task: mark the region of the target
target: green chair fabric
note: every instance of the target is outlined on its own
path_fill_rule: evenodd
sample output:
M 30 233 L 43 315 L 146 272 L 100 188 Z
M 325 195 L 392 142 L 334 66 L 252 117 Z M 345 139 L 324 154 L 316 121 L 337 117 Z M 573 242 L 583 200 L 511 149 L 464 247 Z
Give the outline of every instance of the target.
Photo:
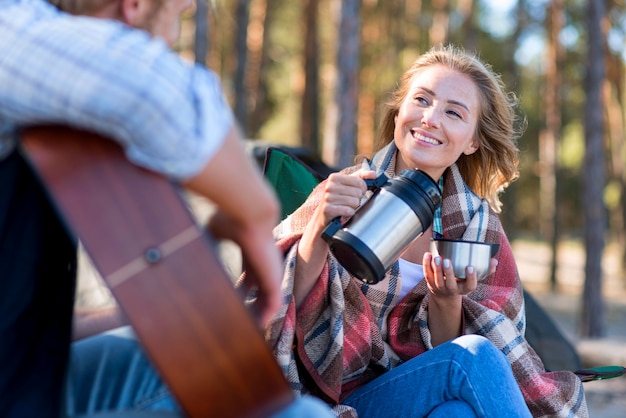
M 282 206 L 281 215 L 281 220 L 285 218 L 299 207 L 306 199 L 318 183 L 323 180 L 322 176 L 316 172 L 303 162 L 296 156 L 287 150 L 276 147 L 267 147 L 263 171 L 265 177 L 273 187 Z

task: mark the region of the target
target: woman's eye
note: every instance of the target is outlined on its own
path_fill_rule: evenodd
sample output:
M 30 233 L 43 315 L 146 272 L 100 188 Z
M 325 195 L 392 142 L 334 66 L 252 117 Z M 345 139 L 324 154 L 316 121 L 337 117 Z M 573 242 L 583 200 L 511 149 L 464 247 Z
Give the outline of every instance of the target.
M 429 103 L 427 99 L 428 98 L 426 98 L 422 96 L 418 96 L 416 97 L 415 98 L 416 102 L 420 103 L 421 104 L 427 105 Z
M 460 113 L 456 111 L 452 110 L 449 110 L 447 113 L 454 117 L 461 119 L 462 119 L 462 117 Z

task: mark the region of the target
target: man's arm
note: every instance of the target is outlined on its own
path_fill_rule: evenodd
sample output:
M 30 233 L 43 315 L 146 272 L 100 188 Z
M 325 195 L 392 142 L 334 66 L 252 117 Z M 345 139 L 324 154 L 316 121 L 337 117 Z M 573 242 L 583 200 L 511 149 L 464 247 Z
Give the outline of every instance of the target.
M 232 128 L 224 143 L 211 160 L 198 175 L 183 183 L 187 188 L 207 197 L 213 201 L 219 209 L 210 221 L 209 226 L 213 234 L 218 238 L 231 239 L 240 246 L 250 280 L 259 287 L 259 292 L 255 306 L 259 310 L 261 323 L 266 325 L 280 306 L 280 283 L 282 279 L 282 257 L 274 242 L 272 231 L 279 219 L 280 207 L 274 192 L 262 177 L 257 167 L 245 152 L 238 129 Z
M 233 128 L 216 154 L 200 173 L 189 180 L 184 184 L 187 188 L 212 200 L 219 208 L 210 221 L 209 227 L 216 238 L 229 239 L 237 243 L 241 248 L 249 273 L 249 277 L 260 290 L 255 307 L 259 310 L 261 323 L 266 324 L 280 306 L 280 282 L 282 278 L 282 257 L 274 244 L 272 229 L 278 220 L 279 207 L 272 191 L 259 174 L 258 169 L 244 151 L 237 128 Z M 102 309 L 76 309 L 74 315 L 73 338 L 78 340 L 128 323 L 118 306 Z
M 216 238 L 229 239 L 240 245 L 249 273 L 249 277 L 260 290 L 255 307 L 259 310 L 261 323 L 266 324 L 272 317 L 280 305 L 280 284 L 282 277 L 282 257 L 274 244 L 272 231 L 278 220 L 280 211 L 277 200 L 271 189 L 261 176 L 257 167 L 246 153 L 238 130 L 234 127 L 227 136 L 223 144 L 201 172 L 184 183 L 185 187 L 211 200 L 218 208 L 217 213 L 212 216 L 209 227 Z M 126 319 L 118 307 L 102 309 L 77 309 L 74 316 L 73 339 L 79 339 L 127 324 Z

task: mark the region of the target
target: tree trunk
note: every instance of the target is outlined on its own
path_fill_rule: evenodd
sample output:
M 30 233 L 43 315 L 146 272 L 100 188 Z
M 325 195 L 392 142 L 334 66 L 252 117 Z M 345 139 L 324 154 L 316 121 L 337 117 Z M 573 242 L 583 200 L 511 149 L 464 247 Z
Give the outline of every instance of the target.
M 261 129 L 271 116 L 275 108 L 275 101 L 270 95 L 269 89 L 268 70 L 271 60 L 269 56 L 271 28 L 274 20 L 276 10 L 282 6 L 280 1 L 272 0 L 265 0 L 262 21 L 262 33 L 260 49 L 258 52 L 258 63 L 257 76 L 251 81 L 250 85 L 253 96 L 253 106 L 249 109 L 247 121 L 248 133 L 252 138 L 258 137 Z
M 517 212 L 516 198 L 518 188 L 516 183 L 513 183 L 502 196 L 503 210 L 501 217 L 503 224 L 508 236 L 509 240 L 514 241 L 518 235 L 517 222 L 518 217 Z M 507 47 L 512 51 L 517 50 L 520 43 L 520 39 L 524 28 L 527 26 L 528 20 L 526 0 L 518 0 L 515 10 L 516 22 L 515 29 L 507 43 Z M 508 76 L 505 80 L 506 85 L 519 87 L 522 84 L 520 71 L 512 53 L 506 57 L 506 65 Z M 473 21 L 471 16 L 476 12 L 471 12 L 469 21 Z
M 246 88 L 246 71 L 248 54 L 247 39 L 249 18 L 250 0 L 238 0 L 236 10 L 236 22 L 235 51 L 237 59 L 234 80 L 234 89 L 235 93 L 234 102 L 234 114 L 246 136 L 248 136 L 247 121 L 248 106 Z
M 545 102 L 544 100 L 546 129 L 541 136 L 540 157 L 542 170 L 540 180 L 540 212 L 541 220 L 540 229 L 542 237 L 548 241 L 551 249 L 551 260 L 549 274 L 549 281 L 552 292 L 557 289 L 557 269 L 559 234 L 559 211 L 558 174 L 559 168 L 558 159 L 562 119 L 561 114 L 561 84 L 563 57 L 563 50 L 559 38 L 565 17 L 563 0 L 552 0 L 548 13 L 547 23 L 549 36 L 546 54 L 546 62 L 547 68 L 546 75 Z
M 466 50 L 476 50 L 478 47 L 478 36 L 475 23 L 475 15 L 478 11 L 476 2 L 472 0 L 458 0 L 457 11 L 461 15 L 463 20 L 462 29 L 459 33 L 461 38 L 457 42 L 461 43 Z
M 319 150 L 320 98 L 321 91 L 319 81 L 319 62 L 318 58 L 320 55 L 318 38 L 317 21 L 319 0 L 307 0 L 304 9 L 304 19 L 306 31 L 305 35 L 304 56 L 304 65 L 305 83 L 301 109 L 300 128 L 300 137 L 302 146 L 318 154 Z
M 607 108 L 607 133 L 609 138 L 611 167 L 610 168 L 610 181 L 616 185 L 620 198 L 613 201 L 610 210 L 610 239 L 618 245 L 621 253 L 620 274 L 626 284 L 626 186 L 625 151 L 624 138 L 626 138 L 626 110 L 624 106 L 624 78 L 625 72 L 624 63 L 618 54 L 614 54 L 607 50 L 606 87 L 605 101 Z
M 195 19 L 194 53 L 194 58 L 195 62 L 206 66 L 206 62 L 208 51 L 208 9 L 207 0 L 198 0 L 196 4 Z
M 604 37 L 601 26 L 601 20 L 605 18 L 604 0 L 589 0 L 587 14 L 588 49 L 586 83 L 585 124 L 585 161 L 583 181 L 584 187 L 583 193 L 584 231 L 586 254 L 581 332 L 584 337 L 599 338 L 606 334 L 604 305 L 602 295 L 602 261 L 606 216 L 603 200 L 605 186 L 604 139 L 604 107 L 602 97 L 602 86 L 605 75 L 604 56 Z
M 337 142 L 332 165 L 341 168 L 346 167 L 353 164 L 356 152 L 357 112 L 359 66 L 360 38 L 360 0 L 341 0 L 341 9 L 337 57 L 337 83 L 335 97 L 337 105 Z
M 431 45 L 436 45 L 445 43 L 448 39 L 449 23 L 450 17 L 448 9 L 448 0 L 432 0 L 433 12 L 433 19 L 432 24 L 429 30 L 429 37 Z

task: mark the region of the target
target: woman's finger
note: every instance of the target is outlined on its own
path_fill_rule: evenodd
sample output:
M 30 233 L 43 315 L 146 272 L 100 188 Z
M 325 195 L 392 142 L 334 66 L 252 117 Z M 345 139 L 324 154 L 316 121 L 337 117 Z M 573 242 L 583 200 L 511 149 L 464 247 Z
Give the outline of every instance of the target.
M 459 279 L 457 285 L 458 283 L 459 294 L 467 294 L 475 290 L 477 286 L 477 274 L 476 269 L 472 266 L 466 266 L 466 279 Z

